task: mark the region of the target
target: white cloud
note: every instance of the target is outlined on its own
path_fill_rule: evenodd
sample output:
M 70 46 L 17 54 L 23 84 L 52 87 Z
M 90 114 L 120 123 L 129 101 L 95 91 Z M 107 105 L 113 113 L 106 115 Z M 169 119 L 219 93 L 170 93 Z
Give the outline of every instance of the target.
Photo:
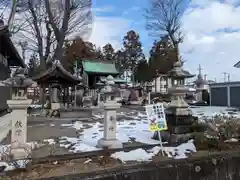
M 98 46 L 102 46 L 101 47 L 108 43 L 111 43 L 115 49 L 120 49 L 122 46 L 122 38 L 126 32 L 127 31 L 131 28 L 132 21 L 124 18 L 118 17 L 102 17 L 96 16 L 94 21 L 93 28 L 91 36 L 89 40 Z
M 98 8 L 94 8 L 93 9 L 92 8 L 93 12 L 98 13 L 107 12 L 111 12 L 115 10 L 115 8 L 111 6 L 104 6 L 106 7 Z
M 183 51 L 183 56 L 187 61 L 185 67 L 197 74 L 197 68 L 200 63 L 204 69 L 203 71 L 207 74 L 209 78 L 214 79 L 215 77 L 219 80 L 223 80 L 223 72 L 227 72 L 230 73 L 231 80 L 240 80 L 240 70 L 233 67 L 234 64 L 240 60 L 240 53 L 239 49 L 240 45 L 240 31 L 239 32 L 236 30 L 240 30 L 240 7 L 238 7 L 231 5 L 237 2 L 230 1 L 223 3 L 214 0 L 210 1 L 198 0 L 194 0 L 195 5 L 200 5 L 201 7 L 189 10 L 189 8 L 182 18 L 182 22 L 185 34 L 186 34 L 185 40 L 181 47 L 182 53 Z M 223 29 L 228 29 L 235 30 L 235 32 L 224 32 Z M 190 53 L 184 53 L 190 51 L 188 50 L 193 49 Z
M 216 0 L 193 0 L 189 7 L 186 11 L 182 18 L 182 23 L 185 36 L 185 40 L 181 47 L 181 52 L 185 60 L 186 60 L 185 67 L 193 73 L 197 73 L 198 64 L 201 64 L 203 68 L 203 72 L 207 74 L 210 79 L 214 79 L 216 76 L 217 80 L 223 80 L 223 72 L 227 72 L 231 74 L 231 80 L 240 80 L 240 70 L 233 67 L 234 64 L 240 60 L 240 53 L 239 49 L 240 45 L 240 32 L 236 31 L 240 28 L 240 7 L 234 6 L 240 0 L 226 0 L 221 3 Z M 122 47 L 122 39 L 126 32 L 134 27 L 136 23 L 144 21 L 144 17 L 141 21 L 132 21 L 130 15 L 128 20 L 124 17 L 107 16 L 102 16 L 101 12 L 110 12 L 114 9 L 109 7 L 97 8 L 93 10 L 96 14 L 91 35 L 88 40 L 99 46 L 103 46 L 108 43 L 111 43 L 116 50 Z M 151 37 L 146 37 L 148 33 L 141 33 L 140 36 L 144 39 L 143 43 L 146 41 L 151 44 Z M 227 32 L 222 31 L 226 29 L 234 30 L 234 32 Z M 144 27 L 141 29 L 136 29 L 136 31 L 141 32 L 143 31 Z M 149 44 L 142 44 L 147 48 Z

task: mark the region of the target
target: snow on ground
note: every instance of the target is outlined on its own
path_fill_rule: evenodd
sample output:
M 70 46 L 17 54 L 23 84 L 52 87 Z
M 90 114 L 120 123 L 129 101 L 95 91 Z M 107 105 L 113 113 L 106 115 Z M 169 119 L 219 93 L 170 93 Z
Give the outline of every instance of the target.
M 156 146 L 150 150 L 146 151 L 140 148 L 129 152 L 125 152 L 121 151 L 122 152 L 117 152 L 111 155 L 111 157 L 121 160 L 122 162 L 131 161 L 148 161 L 152 160 L 152 157 L 156 155 L 162 151 L 170 158 L 181 159 L 187 158 L 187 154 L 189 154 L 197 151 L 196 150 L 194 143 L 193 145 L 193 140 L 191 140 L 186 143 L 184 143 L 176 147 L 165 147 L 161 148 L 160 146 Z
M 157 144 L 160 142 L 152 139 L 153 133 L 148 131 L 148 121 L 145 112 L 138 112 L 134 111 L 136 112 L 126 114 L 127 120 L 117 122 L 117 138 L 124 143 L 133 142 L 133 141 L 145 144 Z M 103 137 L 103 126 L 100 122 L 94 123 L 88 123 L 86 128 L 83 122 L 77 121 L 72 124 L 64 124 L 61 126 L 76 128 L 80 133 L 78 138 L 61 137 L 60 140 L 60 146 L 67 148 L 70 148 L 70 152 L 82 152 L 98 150 L 97 145 L 98 140 Z M 225 107 L 191 107 L 194 116 L 198 116 L 200 118 L 211 118 L 217 115 L 217 116 L 240 117 L 240 113 L 232 110 Z M 148 152 L 142 149 L 138 149 L 133 151 L 127 152 L 119 152 L 114 154 L 113 156 L 122 160 L 122 161 L 126 161 L 126 159 L 135 160 L 142 160 L 151 159 L 155 154 L 161 150 L 160 146 L 156 146 L 152 152 L 150 151 Z M 192 141 L 188 142 L 177 147 L 163 147 L 163 151 L 167 154 L 168 157 L 181 158 L 186 158 L 186 154 L 190 151 L 195 153 L 196 149 Z M 95 118 L 102 119 L 102 115 L 95 115 Z M 129 120 L 130 117 L 133 120 Z
M 240 118 L 240 112 L 233 108 L 224 107 L 210 106 L 205 106 L 201 107 L 199 106 L 197 107 L 190 107 L 192 111 L 194 116 L 196 116 L 201 119 L 211 119 L 217 116 L 219 116 L 225 118 Z
M 98 122 L 94 123 L 87 123 L 88 127 L 84 127 L 84 124 L 79 124 L 82 122 L 76 121 L 75 123 L 71 124 L 64 124 L 65 127 L 69 127 L 74 128 L 81 131 L 78 138 L 60 137 L 60 142 L 61 146 L 66 148 L 70 146 L 71 144 L 71 150 L 69 151 L 76 152 L 82 151 L 81 152 L 96 150 L 99 148 L 96 148 L 98 140 L 103 137 L 103 126 L 102 124 Z M 118 139 L 124 143 L 134 141 L 146 144 L 158 144 L 159 142 L 160 141 L 153 140 L 152 137 L 153 136 L 152 132 L 148 132 L 148 121 L 145 119 L 140 120 L 142 121 L 136 120 L 131 120 L 121 121 L 117 123 L 117 139 Z
M 25 168 L 26 166 L 29 162 L 29 160 L 11 160 L 11 145 L 0 145 L 0 159 L 8 159 L 4 161 L 2 160 L 0 160 L 0 173 L 2 173 L 2 171 L 7 171 L 12 170 L 18 168 Z M 33 149 L 38 146 L 37 142 L 30 142 L 26 145 L 30 147 L 29 148 Z M 27 149 L 26 152 L 28 151 Z
M 77 130 L 82 130 L 78 138 L 61 137 L 59 142 L 61 147 L 67 148 L 71 147 L 69 152 L 83 152 L 99 150 L 97 147 L 97 141 L 103 137 L 103 126 L 98 122 L 93 124 L 87 128 L 83 128 L 83 126 L 78 126 L 79 122 L 78 121 L 70 125 L 63 125 L 69 127 L 78 127 Z M 112 157 L 119 159 L 124 162 L 127 161 L 147 161 L 152 159 L 152 157 L 159 153 L 162 150 L 166 153 L 168 157 L 177 158 L 175 159 L 187 158 L 186 154 L 192 152 L 196 152 L 196 149 L 194 145 L 192 140 L 187 143 L 185 143 L 177 147 L 163 147 L 161 150 L 160 146 L 155 146 L 152 150 L 146 151 L 142 149 L 138 149 L 128 152 L 118 152 L 113 154 Z M 152 139 L 151 140 L 153 133 L 148 131 L 148 122 L 143 114 L 138 114 L 144 118 L 140 121 L 138 120 L 127 120 L 118 122 L 117 129 L 117 138 L 124 143 L 130 142 L 133 140 L 140 143 L 149 144 L 157 144 L 160 142 Z M 48 141 L 52 142 L 51 140 Z
M 90 122 L 76 121 L 69 124 L 62 124 L 63 127 L 75 128 L 78 133 L 78 137 L 68 137 L 64 136 L 59 139 L 60 146 L 69 149 L 70 152 L 80 152 L 95 151 L 100 149 L 97 146 L 97 141 L 103 137 L 103 125 L 99 122 L 92 123 Z M 117 138 L 124 143 L 135 142 L 146 144 L 158 144 L 160 142 L 152 139 L 153 133 L 148 131 L 148 121 L 145 112 L 137 112 L 135 111 L 131 113 L 121 113 L 121 115 L 125 116 L 127 120 L 117 121 Z M 117 152 L 111 155 L 113 158 L 117 158 L 124 162 L 129 161 L 150 161 L 152 158 L 154 156 L 162 151 L 169 157 L 177 159 L 187 158 L 187 154 L 192 152 L 196 152 L 196 149 L 193 143 L 193 139 L 188 142 L 180 145 L 176 147 L 164 147 L 156 146 L 150 150 L 146 151 L 143 149 L 138 149 L 128 152 Z M 201 119 L 212 118 L 215 116 L 231 117 L 240 118 L 240 112 L 229 109 L 226 107 L 191 107 L 193 114 Z M 7 166 L 6 171 L 16 167 L 13 164 L 0 161 L 0 166 Z M 52 145 L 56 144 L 56 141 L 53 139 L 47 139 L 43 141 Z M 7 150 L 3 150 L 8 146 L 0 146 L 0 154 Z M 102 121 L 103 115 L 95 115 L 95 119 L 101 119 L 101 123 Z M 20 167 L 24 166 L 22 162 L 18 162 Z

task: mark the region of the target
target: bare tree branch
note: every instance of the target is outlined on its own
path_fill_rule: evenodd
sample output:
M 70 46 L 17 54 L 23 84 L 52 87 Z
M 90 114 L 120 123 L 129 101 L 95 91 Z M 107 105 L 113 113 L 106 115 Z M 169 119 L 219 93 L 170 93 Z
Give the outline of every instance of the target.
M 183 8 L 185 4 L 185 0 L 151 0 L 151 2 L 150 6 L 145 12 L 144 16 L 146 17 L 147 23 L 147 30 L 149 30 L 152 34 L 150 35 L 158 36 L 158 38 L 162 37 L 163 36 L 168 35 L 175 48 L 179 43 L 183 42 L 183 35 L 182 35 L 180 19 L 183 12 Z

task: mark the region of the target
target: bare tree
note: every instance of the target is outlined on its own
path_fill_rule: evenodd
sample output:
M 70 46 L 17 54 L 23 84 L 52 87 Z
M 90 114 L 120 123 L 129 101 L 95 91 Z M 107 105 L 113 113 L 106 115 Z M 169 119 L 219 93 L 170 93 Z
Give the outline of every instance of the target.
M 91 0 L 61 0 L 56 1 L 52 0 L 23 0 L 18 4 L 17 9 L 18 15 L 22 20 L 27 22 L 28 26 L 20 31 L 16 34 L 19 41 L 28 41 L 28 51 L 37 52 L 40 60 L 40 65 L 41 69 L 46 69 L 47 60 L 60 59 L 62 58 L 64 44 L 65 40 L 73 37 L 77 35 L 82 37 L 90 34 L 91 32 L 92 17 L 91 8 Z
M 178 49 L 178 44 L 182 42 L 183 41 L 183 37 L 181 27 L 180 19 L 184 9 L 184 5 L 186 5 L 186 1 L 182 0 L 150 0 L 150 6 L 147 10 L 146 8 L 146 13 L 143 15 L 146 17 L 147 23 L 147 29 L 151 31 L 151 35 L 158 36 L 159 40 L 162 36 L 168 35 L 174 47 Z

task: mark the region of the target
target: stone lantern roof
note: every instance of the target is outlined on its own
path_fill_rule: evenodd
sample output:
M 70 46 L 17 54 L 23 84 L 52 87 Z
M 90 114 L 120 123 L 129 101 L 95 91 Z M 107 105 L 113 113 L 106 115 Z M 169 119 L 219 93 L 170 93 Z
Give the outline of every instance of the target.
M 182 62 L 180 61 L 178 61 L 174 63 L 173 68 L 169 71 L 167 75 L 170 77 L 180 79 L 191 78 L 195 76 L 195 75 L 192 74 L 185 70 L 183 70 L 182 66 Z
M 31 86 L 34 82 L 33 80 L 26 76 L 27 73 L 25 68 L 18 68 L 13 75 L 13 77 L 11 77 L 3 81 L 2 80 L 2 84 L 3 84 L 10 87 L 15 88 L 27 88 Z

